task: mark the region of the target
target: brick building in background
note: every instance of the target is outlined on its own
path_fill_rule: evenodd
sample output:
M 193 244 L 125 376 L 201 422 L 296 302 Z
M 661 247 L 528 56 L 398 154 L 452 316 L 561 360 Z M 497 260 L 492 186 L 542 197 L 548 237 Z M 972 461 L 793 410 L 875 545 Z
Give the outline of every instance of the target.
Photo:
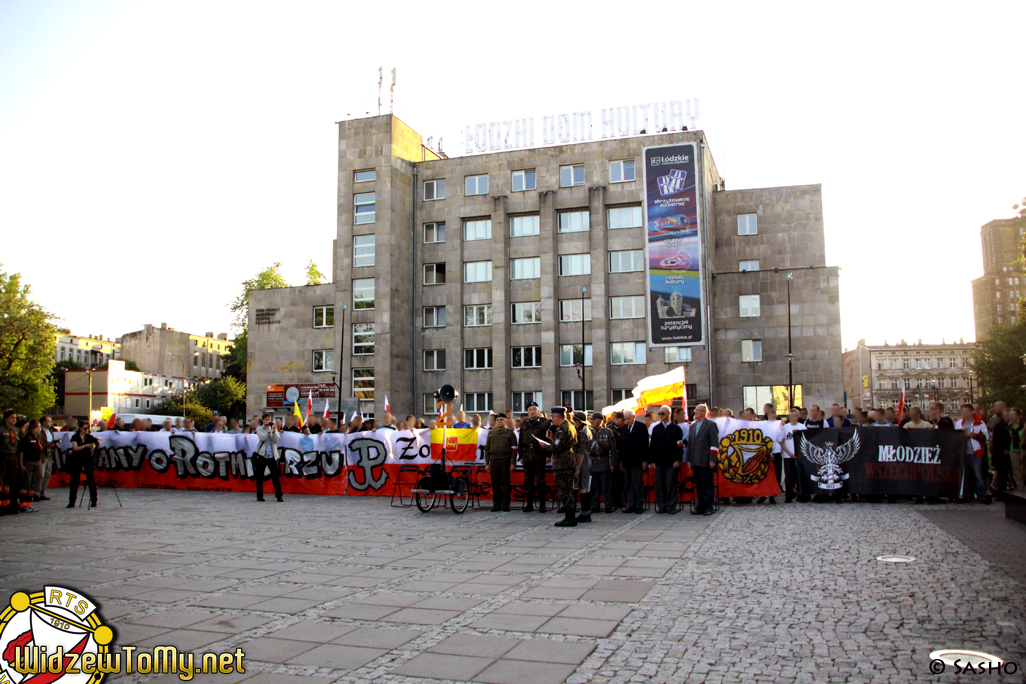
M 982 340 L 992 328 L 1017 321 L 1017 305 L 1026 287 L 1024 279 L 1022 240 L 1026 227 L 1026 216 L 1017 218 L 993 220 L 981 227 L 981 237 L 984 265 L 984 275 L 972 281 L 976 340 Z
M 344 396 L 359 396 L 363 414 L 380 416 L 386 394 L 395 413 L 433 413 L 432 392 L 444 383 L 455 385 L 468 412 L 510 408 L 520 412 L 531 399 L 547 407 L 557 402 L 591 410 L 621 400 L 640 378 L 685 365 L 690 398 L 732 407 L 787 401 L 788 363 L 787 273 L 791 273 L 791 325 L 796 403 L 829 403 L 843 399 L 838 270 L 826 264 L 821 191 L 818 185 L 726 191 L 702 131 L 680 131 L 447 158 L 424 146 L 421 136 L 391 115 L 339 122 L 338 217 L 331 283 L 250 293 L 247 408 L 251 415 L 267 407 L 267 385 L 326 382 L 338 371 Z M 646 146 L 693 143 L 700 154 L 704 286 L 709 306 L 705 346 L 647 347 L 643 150 Z M 576 370 L 583 357 L 586 368 L 586 397 Z

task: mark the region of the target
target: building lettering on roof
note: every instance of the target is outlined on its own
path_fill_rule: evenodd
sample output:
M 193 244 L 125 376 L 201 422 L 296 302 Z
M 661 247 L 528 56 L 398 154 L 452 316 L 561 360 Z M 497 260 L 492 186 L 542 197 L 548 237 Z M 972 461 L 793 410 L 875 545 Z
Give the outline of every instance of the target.
M 682 130 L 686 118 L 691 129 L 695 128 L 699 113 L 698 98 L 678 100 L 603 108 L 596 117 L 591 110 L 546 115 L 535 117 L 471 124 L 465 126 L 465 154 L 484 153 L 552 145 L 586 142 L 595 140 L 595 127 L 599 128 L 599 138 L 604 139 Z

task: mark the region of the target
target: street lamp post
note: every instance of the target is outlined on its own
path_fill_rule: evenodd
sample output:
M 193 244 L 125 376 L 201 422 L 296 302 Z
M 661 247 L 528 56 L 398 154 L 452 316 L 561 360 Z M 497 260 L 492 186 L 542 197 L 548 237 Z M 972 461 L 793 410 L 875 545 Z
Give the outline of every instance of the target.
M 182 417 L 186 418 L 186 381 L 187 367 L 186 360 L 190 355 L 179 355 L 168 352 L 165 354 L 170 357 L 178 359 L 182 365 L 182 378 L 183 382 L 182 399 Z M 195 351 L 192 356 L 195 358 L 199 358 L 199 352 Z
M 582 383 L 582 410 L 586 410 L 586 389 L 585 385 L 586 363 L 585 325 L 585 297 L 587 293 L 587 287 L 581 286 L 581 306 L 582 336 L 582 358 L 580 371 L 580 375 Z
M 789 402 L 788 411 L 794 406 L 793 361 L 794 357 L 792 346 L 792 331 L 791 308 L 791 283 L 793 279 L 793 272 L 788 272 L 785 277 L 787 294 L 788 343 L 788 352 L 787 357 L 788 361 L 789 383 L 788 381 Z
M 348 309 L 348 305 L 344 303 L 340 308 L 341 313 L 340 334 L 340 343 L 338 363 L 333 365 L 332 376 L 332 382 L 338 392 L 337 405 L 337 414 L 344 423 L 345 416 L 341 416 L 342 382 L 344 352 L 344 342 L 345 324 L 344 319 L 346 310 Z M 338 380 L 336 383 L 336 374 L 335 365 L 338 367 Z

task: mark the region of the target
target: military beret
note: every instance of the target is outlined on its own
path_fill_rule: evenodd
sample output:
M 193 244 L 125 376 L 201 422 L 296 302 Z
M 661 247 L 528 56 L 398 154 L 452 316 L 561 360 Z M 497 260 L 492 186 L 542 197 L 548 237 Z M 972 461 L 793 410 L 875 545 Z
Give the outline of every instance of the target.
M 566 410 L 563 406 L 557 406 L 550 409 L 550 415 L 558 415 L 565 416 Z

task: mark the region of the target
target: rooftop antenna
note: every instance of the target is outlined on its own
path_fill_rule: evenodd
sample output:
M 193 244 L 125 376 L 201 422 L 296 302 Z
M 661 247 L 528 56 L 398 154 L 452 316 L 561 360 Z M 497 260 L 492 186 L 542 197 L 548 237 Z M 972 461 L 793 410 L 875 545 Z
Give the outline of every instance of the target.
M 381 92 L 383 81 L 383 68 L 379 66 L 379 76 L 378 99 L 378 114 L 380 117 L 381 111 Z
M 392 72 L 392 76 L 390 92 L 390 115 L 394 110 L 394 90 L 396 83 L 396 69 L 397 68 L 393 67 Z
M 438 147 L 437 151 L 440 155 L 444 155 L 443 147 L 442 142 L 443 144 L 443 138 L 444 137 L 440 136 L 438 142 Z

